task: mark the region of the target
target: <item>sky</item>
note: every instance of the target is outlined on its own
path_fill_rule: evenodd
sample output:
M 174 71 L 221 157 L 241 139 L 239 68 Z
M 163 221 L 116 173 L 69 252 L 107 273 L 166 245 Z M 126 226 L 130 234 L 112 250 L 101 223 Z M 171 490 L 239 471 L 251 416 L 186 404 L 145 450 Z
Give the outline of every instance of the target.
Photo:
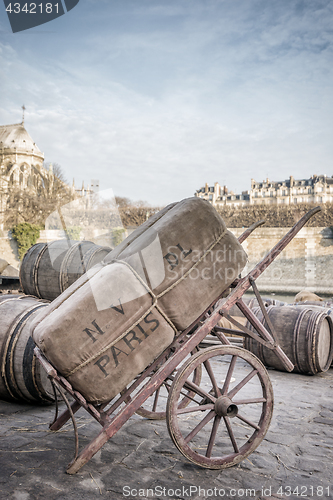
M 159 206 L 191 196 L 206 183 L 213 185 L 216 181 L 237 193 L 250 189 L 251 178 L 261 181 L 267 178 L 277 181 L 290 177 L 307 178 L 314 174 L 333 176 L 333 2 L 326 0 L 80 0 L 77 6 L 59 18 L 41 26 L 13 34 L 2 1 L 0 5 L 0 125 L 18 123 L 22 120 L 22 104 L 26 106 L 25 127 L 45 156 L 45 161 L 60 164 L 67 180 L 79 186 L 99 178 L 101 189 L 111 188 L 117 195 Z

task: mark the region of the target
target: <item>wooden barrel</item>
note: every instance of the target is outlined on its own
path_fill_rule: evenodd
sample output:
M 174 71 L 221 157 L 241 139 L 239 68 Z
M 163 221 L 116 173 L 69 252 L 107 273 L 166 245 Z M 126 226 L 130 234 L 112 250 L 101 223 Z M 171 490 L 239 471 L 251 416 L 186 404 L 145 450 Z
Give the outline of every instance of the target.
M 57 297 L 66 289 L 88 270 L 103 259 L 111 250 L 111 248 L 99 246 L 89 241 L 74 241 L 65 239 L 53 241 L 49 243 L 38 243 L 31 247 L 26 253 L 23 259 L 20 270 L 20 280 L 23 291 L 27 294 L 51 301 Z
M 298 306 L 316 306 L 326 308 L 333 308 L 333 301 L 331 300 L 327 301 L 320 301 L 322 302 L 316 301 L 308 301 L 293 303 L 293 305 Z
M 0 330 L 0 358 L 1 364 L 0 387 L 0 399 L 10 401 L 22 401 L 38 403 L 50 403 L 54 401 L 54 397 L 52 387 L 50 382 L 35 356 L 33 352 L 35 345 L 33 340 L 30 336 L 30 326 L 31 322 L 40 309 L 46 307 L 47 303 L 30 296 L 7 295 L 0 298 L 0 313 L 1 317 Z
M 263 297 L 263 301 L 266 307 L 271 306 L 269 305 L 278 306 L 283 306 L 287 304 L 286 302 L 271 298 Z M 256 299 L 256 305 L 253 304 L 252 307 L 256 307 L 258 306 L 258 302 Z
M 333 354 L 333 325 L 331 312 L 320 307 L 316 306 L 293 306 L 287 305 L 282 307 L 270 306 L 266 309 L 270 319 L 274 328 L 278 343 L 290 359 L 295 366 L 293 371 L 297 373 L 314 374 L 327 371 L 331 365 Z M 244 340 L 244 347 L 258 357 L 266 366 L 270 366 L 282 371 L 286 371 L 282 363 L 273 351 L 265 347 L 253 339 L 249 337 Z M 259 307 L 252 310 L 260 321 L 269 330 Z M 247 327 L 253 329 L 248 321 Z
M 301 303 L 299 302 L 295 304 L 292 304 L 298 307 L 304 307 L 309 306 L 318 308 L 318 310 L 325 310 L 331 317 L 333 321 L 333 303 L 330 299 L 329 301 L 316 302 L 314 301 L 305 301 Z M 333 358 L 332 360 L 331 367 L 333 367 Z

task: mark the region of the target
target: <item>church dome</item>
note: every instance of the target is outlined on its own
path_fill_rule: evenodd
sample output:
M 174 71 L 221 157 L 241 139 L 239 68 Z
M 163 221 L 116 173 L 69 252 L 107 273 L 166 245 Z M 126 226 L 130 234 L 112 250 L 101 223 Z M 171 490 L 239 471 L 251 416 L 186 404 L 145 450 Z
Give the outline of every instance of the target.
M 18 124 L 0 126 L 0 149 L 14 150 L 28 152 L 38 156 L 44 156 L 40 150 L 24 127 L 23 123 Z

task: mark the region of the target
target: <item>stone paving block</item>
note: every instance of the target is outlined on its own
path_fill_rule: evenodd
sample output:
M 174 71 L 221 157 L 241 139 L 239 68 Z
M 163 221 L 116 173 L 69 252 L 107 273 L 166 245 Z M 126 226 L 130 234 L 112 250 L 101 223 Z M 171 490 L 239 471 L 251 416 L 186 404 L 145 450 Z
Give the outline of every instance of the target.
M 312 472 L 310 473 L 317 472 L 325 472 L 326 467 L 325 464 L 321 463 L 317 460 L 309 458 L 303 457 L 297 461 L 297 468 L 302 471 L 307 472 Z
M 331 418 L 325 418 L 321 416 L 319 417 L 317 417 L 313 420 L 315 423 L 324 424 L 328 425 L 333 426 L 333 419 Z

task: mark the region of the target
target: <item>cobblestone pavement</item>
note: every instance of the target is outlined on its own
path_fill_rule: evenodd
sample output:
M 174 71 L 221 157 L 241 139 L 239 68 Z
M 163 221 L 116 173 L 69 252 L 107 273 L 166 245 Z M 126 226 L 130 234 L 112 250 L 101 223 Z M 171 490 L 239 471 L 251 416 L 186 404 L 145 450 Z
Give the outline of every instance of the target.
M 291 374 L 268 370 L 274 388 L 275 402 L 273 418 L 265 439 L 251 455 L 237 466 L 223 470 L 210 470 L 201 468 L 187 461 L 178 451 L 170 439 L 165 421 L 150 421 L 135 414 L 122 428 L 76 475 L 66 475 L 65 469 L 72 456 L 74 445 L 72 428 L 70 423 L 56 433 L 48 431 L 48 424 L 53 418 L 54 407 L 40 407 L 0 402 L 1 425 L 0 498 L 8 500 L 76 500 L 140 498 L 181 499 L 231 498 L 280 499 L 308 499 L 333 498 L 332 470 L 333 456 L 333 368 L 326 373 L 314 376 Z M 85 445 L 96 435 L 100 428 L 99 424 L 81 410 L 77 413 L 81 447 Z

